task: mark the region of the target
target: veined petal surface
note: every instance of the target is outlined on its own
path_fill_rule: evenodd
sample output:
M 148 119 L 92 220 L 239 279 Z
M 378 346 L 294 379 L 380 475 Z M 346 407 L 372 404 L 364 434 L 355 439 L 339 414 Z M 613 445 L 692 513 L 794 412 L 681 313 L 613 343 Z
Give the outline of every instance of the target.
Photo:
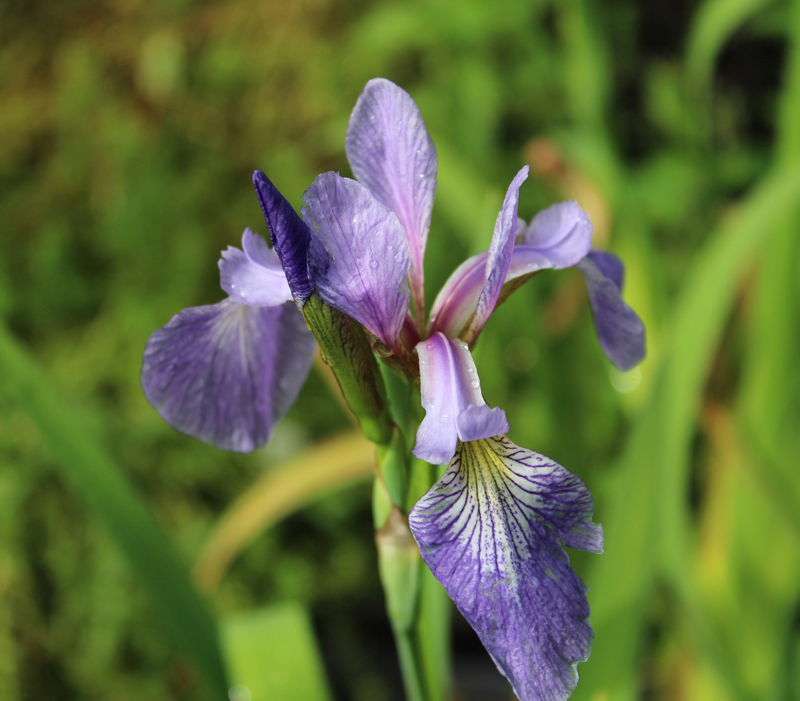
M 518 228 L 518 212 L 519 190 L 523 182 L 527 179 L 530 168 L 526 165 L 517 174 L 510 185 L 497 218 L 485 268 L 485 281 L 478 298 L 474 314 L 465 333 L 467 342 L 472 342 L 484 327 L 494 309 L 505 282 L 510 264 Z
M 257 194 L 269 231 L 270 240 L 280 260 L 293 296 L 298 305 L 302 306 L 314 290 L 314 284 L 309 273 L 308 259 L 312 236 L 308 227 L 288 202 L 263 172 L 256 170 L 253 176 L 253 181 Z
M 249 452 L 268 440 L 277 421 L 284 416 L 295 399 L 310 369 L 315 342 L 294 302 L 264 307 L 244 306 L 227 299 L 217 304 L 186 309 L 172 319 L 167 325 L 152 334 L 145 348 L 141 378 L 143 390 L 149 402 L 173 428 L 223 449 L 238 452 Z
M 403 229 L 394 213 L 374 197 L 368 189 L 356 181 L 329 172 L 319 175 L 303 197 L 304 206 L 301 212 L 314 233 L 309 260 L 318 292 L 325 301 L 357 320 L 389 347 L 395 345 L 407 311 L 410 297 L 407 285 L 409 266 L 409 247 Z
M 223 252 L 219 264 L 222 289 L 238 304 L 249 306 L 273 306 L 292 300 L 292 295 L 284 272 L 277 254 L 268 247 L 264 239 L 247 228 L 242 236 L 242 250 L 232 247 Z
M 630 370 L 642 361 L 646 352 L 646 338 L 644 324 L 634 310 L 623 301 L 621 295 L 621 288 L 624 276 L 624 268 L 620 259 L 608 252 L 593 250 L 577 266 L 584 276 L 586 283 L 600 345 L 611 362 L 621 371 Z
M 420 362 L 421 400 L 427 414 L 418 429 L 416 443 L 413 453 L 417 457 L 433 464 L 447 464 L 455 453 L 458 440 L 469 441 L 499 435 L 507 432 L 509 428 L 505 413 L 502 409 L 488 407 L 480 391 L 480 383 L 474 361 L 464 341 L 447 339 L 441 332 L 416 345 Z
M 378 78 L 369 81 L 360 95 L 349 120 L 345 145 L 347 157 L 357 180 L 370 189 L 375 196 L 396 214 L 408 238 L 411 256 L 412 289 L 421 290 L 423 278 L 423 260 L 430 223 L 436 187 L 438 161 L 436 151 L 418 107 L 409 94 L 389 80 Z
M 591 495 L 581 480 L 550 459 L 516 445 L 504 436 L 462 444 L 442 478 L 415 504 L 408 519 L 424 560 L 476 632 L 502 673 L 509 679 L 520 701 L 564 701 L 577 685 L 577 663 L 588 659 L 593 638 L 584 583 L 574 574 L 561 544 L 597 553 L 603 550 L 602 528 L 591 521 L 593 507 Z

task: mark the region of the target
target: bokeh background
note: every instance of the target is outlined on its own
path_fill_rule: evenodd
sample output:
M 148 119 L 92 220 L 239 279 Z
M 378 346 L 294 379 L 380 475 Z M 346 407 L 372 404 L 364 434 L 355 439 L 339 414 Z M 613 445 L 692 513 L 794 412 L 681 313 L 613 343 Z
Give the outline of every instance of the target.
M 221 300 L 216 260 L 247 226 L 266 233 L 250 180 L 254 167 L 264 170 L 294 205 L 319 171 L 350 173 L 343 151 L 347 118 L 364 83 L 375 75 L 393 79 L 417 99 L 439 153 L 439 183 L 426 262 L 429 300 L 461 259 L 486 248 L 506 186 L 524 162 L 534 173 L 520 194 L 525 219 L 556 200 L 575 199 L 593 215 L 596 244 L 619 253 L 627 265 L 626 298 L 648 325 L 648 359 L 630 374 L 613 371 L 598 347 L 580 276 L 575 270 L 541 273 L 495 313 L 475 352 L 486 398 L 508 411 L 512 439 L 558 460 L 588 482 L 607 536 L 604 556 L 570 555 L 589 587 L 597 640 L 574 698 L 601 701 L 623 699 L 800 700 L 800 2 L 796 0 L 352 0 L 79 0 L 67 2 L 1 0 L 0 10 L 0 692 L 3 701 L 221 699 L 215 629 L 220 624 L 227 665 L 264 688 L 251 699 L 396 701 L 402 690 L 377 574 L 370 512 L 369 459 L 323 370 L 315 368 L 297 403 L 266 448 L 248 456 L 228 455 L 170 430 L 147 404 L 138 385 L 140 358 L 147 336 L 182 308 Z M 466 624 L 453 615 L 455 700 L 511 699 L 511 692 Z M 228 555 L 206 561 L 212 541 Z M 249 692 L 238 686 L 230 697 L 244 701 Z M 204 593 L 189 586 L 189 568 Z

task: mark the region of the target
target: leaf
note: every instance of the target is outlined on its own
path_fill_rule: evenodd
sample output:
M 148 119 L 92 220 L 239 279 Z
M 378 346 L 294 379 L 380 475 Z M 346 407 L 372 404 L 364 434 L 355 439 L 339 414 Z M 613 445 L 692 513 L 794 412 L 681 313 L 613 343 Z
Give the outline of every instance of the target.
M 357 431 L 352 431 L 315 445 L 267 473 L 256 482 L 235 501 L 220 518 L 215 529 L 197 560 L 193 572 L 195 580 L 202 589 L 208 592 L 216 590 L 230 563 L 257 535 L 291 513 L 328 493 L 369 477 L 374 472 L 375 448 Z
M 256 701 L 273 699 L 283 701 L 329 701 L 331 696 L 310 619 L 305 608 L 296 602 L 284 602 L 254 611 L 229 616 L 222 621 L 222 639 L 234 685 L 230 694 L 231 701 Z
M 709 653 L 729 673 L 732 669 L 712 631 L 701 618 L 687 581 L 690 564 L 687 504 L 689 449 L 706 378 L 743 274 L 780 219 L 793 209 L 800 196 L 800 169 L 778 171 L 766 177 L 729 218 L 712 235 L 694 261 L 678 299 L 672 324 L 665 335 L 670 340 L 651 402 L 637 422 L 602 509 L 596 516 L 604 524 L 607 552 L 599 559 L 587 582 L 592 590 L 592 616 L 598 644 L 590 661 L 584 665 L 576 698 L 590 698 L 593 693 L 608 692 L 615 698 L 633 698 L 635 691 L 634 663 L 644 620 L 643 611 L 659 568 L 667 576 L 695 624 Z M 737 675 L 731 672 L 726 678 L 735 685 Z
M 95 517 L 101 521 L 122 551 L 150 597 L 166 630 L 170 633 L 177 646 L 195 665 L 216 698 L 227 699 L 228 687 L 225 668 L 218 645 L 216 624 L 197 591 L 192 585 L 185 569 L 148 510 L 123 473 L 88 429 L 81 412 L 61 398 L 38 368 L 2 325 L 0 325 L 0 393 L 29 414 L 49 444 L 65 479 L 75 490 Z

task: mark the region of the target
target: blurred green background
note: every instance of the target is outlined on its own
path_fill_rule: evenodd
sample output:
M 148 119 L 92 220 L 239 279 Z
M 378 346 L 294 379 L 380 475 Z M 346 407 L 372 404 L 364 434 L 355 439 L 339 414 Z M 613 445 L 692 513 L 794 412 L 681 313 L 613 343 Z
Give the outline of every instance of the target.
M 216 262 L 226 245 L 237 245 L 245 225 L 266 234 L 249 176 L 262 168 L 294 205 L 319 171 L 350 173 L 343 151 L 347 118 L 364 83 L 375 75 L 393 79 L 417 99 L 439 153 L 439 183 L 426 262 L 429 301 L 463 256 L 486 249 L 506 185 L 525 162 L 534 173 L 521 192 L 520 214 L 527 219 L 556 200 L 575 199 L 593 216 L 596 244 L 622 255 L 627 267 L 626 298 L 648 325 L 649 354 L 641 368 L 623 375 L 612 370 L 598 347 L 580 276 L 575 270 L 537 275 L 494 315 L 475 352 L 487 401 L 506 408 L 514 441 L 552 457 L 582 477 L 595 494 L 595 517 L 607 530 L 604 556 L 570 555 L 589 587 L 596 641 L 574 698 L 595 701 L 626 699 L 800 700 L 800 0 L 411 0 L 400 2 L 329 0 L 77 0 L 71 3 L 0 0 L 0 401 L 0 700 L 220 700 L 230 682 L 264 677 L 230 692 L 231 699 L 395 701 L 402 688 L 376 570 L 364 446 L 351 436 L 321 452 L 314 444 L 353 428 L 323 372 L 316 370 L 268 447 L 247 456 L 227 455 L 171 430 L 145 402 L 137 377 L 147 335 L 184 307 L 221 300 Z M 454 619 L 455 700 L 510 699 L 510 691 L 466 624 Z M 215 533 L 228 544 L 230 565 L 194 572 L 208 594 L 198 595 L 187 575 Z M 221 622 L 228 683 L 218 653 L 215 620 Z M 243 525 L 246 500 L 265 523 Z

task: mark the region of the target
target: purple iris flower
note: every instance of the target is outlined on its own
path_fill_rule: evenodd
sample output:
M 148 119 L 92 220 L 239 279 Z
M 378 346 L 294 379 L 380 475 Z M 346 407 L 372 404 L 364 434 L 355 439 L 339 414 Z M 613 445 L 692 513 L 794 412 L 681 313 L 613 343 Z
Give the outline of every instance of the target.
M 321 174 L 303 195 L 302 219 L 264 174 L 257 170 L 253 179 L 266 220 L 273 249 L 247 229 L 241 250 L 229 248 L 220 262 L 222 286 L 230 298 L 216 305 L 185 310 L 151 337 L 145 352 L 142 380 L 147 397 L 173 427 L 229 450 L 251 450 L 268 439 L 273 426 L 293 402 L 308 371 L 314 343 L 300 312 L 312 294 L 362 324 L 383 361 L 419 383 L 426 416 L 418 428 L 415 456 L 448 467 L 444 475 L 412 509 L 408 521 L 424 559 L 476 631 L 521 701 L 566 699 L 577 682 L 576 664 L 588 658 L 592 638 L 585 584 L 572 572 L 563 545 L 602 553 L 602 527 L 592 523 L 592 497 L 581 480 L 551 460 L 510 442 L 505 411 L 486 405 L 470 350 L 498 304 L 526 279 L 543 269 L 577 266 L 585 279 L 601 346 L 613 364 L 624 371 L 640 362 L 646 349 L 642 321 L 622 300 L 623 266 L 613 254 L 591 250 L 592 224 L 576 202 L 559 203 L 537 214 L 529 225 L 518 218 L 519 189 L 528 176 L 527 165 L 512 180 L 497 218 L 489 249 L 459 265 L 436 298 L 426 323 L 423 264 L 437 177 L 437 153 L 415 101 L 388 79 L 370 80 L 356 103 L 347 129 L 346 150 L 356 181 L 332 172 Z
M 223 449 L 238 452 L 250 452 L 268 440 L 274 426 L 292 405 L 310 369 L 315 342 L 295 304 L 278 258 L 261 237 L 246 228 L 242 240 L 242 250 L 229 247 L 220 261 L 221 285 L 230 296 L 217 304 L 186 309 L 177 315 L 165 326 L 152 334 L 145 347 L 141 377 L 144 393 L 151 404 L 169 424 L 178 430 Z

